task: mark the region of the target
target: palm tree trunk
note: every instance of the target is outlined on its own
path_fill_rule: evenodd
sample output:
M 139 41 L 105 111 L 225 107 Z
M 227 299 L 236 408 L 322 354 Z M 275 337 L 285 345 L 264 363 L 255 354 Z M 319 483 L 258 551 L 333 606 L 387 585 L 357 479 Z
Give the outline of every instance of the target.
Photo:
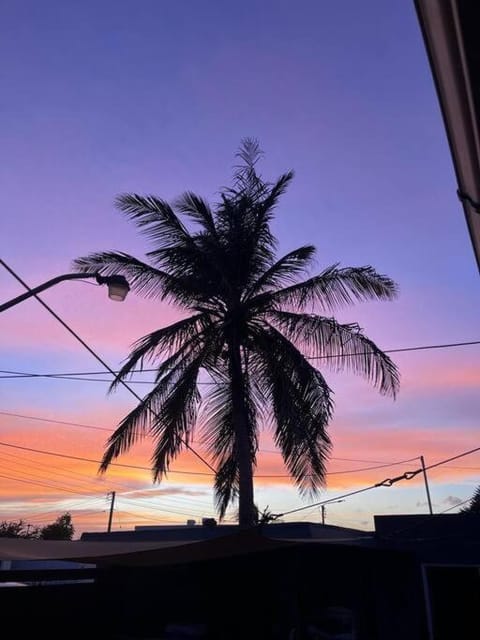
M 240 342 L 233 331 L 228 344 L 229 358 L 229 365 L 232 399 L 233 419 L 238 459 L 239 479 L 239 524 L 241 528 L 250 528 L 256 524 L 254 498 L 251 442 L 249 434 L 249 420 L 245 396 L 246 392 L 244 374 L 242 366 Z

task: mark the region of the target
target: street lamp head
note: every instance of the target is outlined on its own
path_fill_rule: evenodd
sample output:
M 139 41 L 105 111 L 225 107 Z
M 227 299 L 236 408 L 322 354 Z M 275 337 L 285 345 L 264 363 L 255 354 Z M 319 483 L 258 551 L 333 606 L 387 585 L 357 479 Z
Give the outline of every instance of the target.
M 124 276 L 120 275 L 105 276 L 97 275 L 96 279 L 99 284 L 106 284 L 108 288 L 108 295 L 111 300 L 118 301 L 124 301 L 130 289 L 128 282 Z
M 95 278 L 98 284 L 106 284 L 108 288 L 108 292 L 109 298 L 115 301 L 124 301 L 130 289 L 128 282 L 124 276 L 120 275 L 103 276 L 98 273 L 83 273 L 79 272 L 63 274 L 55 277 L 34 288 L 29 288 L 0 258 L 0 265 L 4 266 L 10 272 L 19 280 L 28 291 L 12 299 L 0 304 L 0 313 L 33 296 L 38 296 L 38 294 L 51 287 L 61 282 L 69 280 L 81 280 L 84 278 Z

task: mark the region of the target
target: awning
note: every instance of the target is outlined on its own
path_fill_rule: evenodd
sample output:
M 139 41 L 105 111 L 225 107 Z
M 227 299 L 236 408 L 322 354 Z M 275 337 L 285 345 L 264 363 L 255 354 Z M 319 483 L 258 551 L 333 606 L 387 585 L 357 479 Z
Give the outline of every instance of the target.
M 266 551 L 294 545 L 295 541 L 270 539 L 253 532 L 242 532 L 237 534 L 209 540 L 182 542 L 173 541 L 163 542 L 117 542 L 57 541 L 29 540 L 14 538 L 0 538 L 0 560 L 28 560 L 35 561 L 42 560 L 69 561 L 106 566 L 120 565 L 125 566 L 154 566 L 187 563 Z

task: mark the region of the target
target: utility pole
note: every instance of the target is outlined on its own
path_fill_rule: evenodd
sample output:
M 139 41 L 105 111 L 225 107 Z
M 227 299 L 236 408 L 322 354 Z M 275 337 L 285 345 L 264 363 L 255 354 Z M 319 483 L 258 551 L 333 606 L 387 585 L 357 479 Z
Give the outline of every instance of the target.
M 107 532 L 110 532 L 111 530 L 113 514 L 116 493 L 117 492 L 113 491 L 108 494 L 107 493 L 107 497 L 111 497 L 111 499 L 109 515 L 108 523 Z
M 420 456 L 420 457 L 424 479 L 426 492 L 430 515 L 434 514 L 433 513 L 432 505 L 431 500 L 428 482 L 426 470 L 425 463 L 423 455 Z
M 325 523 L 325 514 L 326 510 L 325 505 L 321 505 L 321 511 L 322 521 L 322 525 L 326 524 Z

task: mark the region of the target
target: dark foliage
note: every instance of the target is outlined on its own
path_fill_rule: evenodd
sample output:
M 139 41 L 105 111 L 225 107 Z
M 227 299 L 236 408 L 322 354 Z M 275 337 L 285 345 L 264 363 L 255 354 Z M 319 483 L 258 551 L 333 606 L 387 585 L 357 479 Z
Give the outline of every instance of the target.
M 340 324 L 330 314 L 355 302 L 392 300 L 398 292 L 394 281 L 369 266 L 353 267 L 330 266 L 317 275 L 310 276 L 316 249 L 308 244 L 278 258 L 276 241 L 271 226 L 279 200 L 294 176 L 290 171 L 271 184 L 257 173 L 261 153 L 255 140 L 245 140 L 240 149 L 231 187 L 222 189 L 218 203 L 213 206 L 189 191 L 171 204 L 153 195 L 123 194 L 116 199 L 117 209 L 133 223 L 151 244 L 144 261 L 119 251 L 98 252 L 74 260 L 77 271 L 125 275 L 136 294 L 173 303 L 191 315 L 139 339 L 112 385 L 112 389 L 148 363 L 157 366 L 156 385 L 122 421 L 109 439 L 100 470 L 105 471 L 111 462 L 148 434 L 153 437 L 152 467 L 156 481 L 165 476 L 170 464 L 191 439 L 197 422 L 216 468 L 215 489 L 217 504 L 221 518 L 232 499 L 240 497 L 240 522 L 254 519 L 252 479 L 256 461 L 258 428 L 262 425 L 270 427 L 275 441 L 300 492 L 316 492 L 324 483 L 330 444 L 327 428 L 333 412 L 332 392 L 322 374 L 309 358 L 320 356 L 322 368 L 359 373 L 383 394 L 396 396 L 400 379 L 394 363 L 354 324 Z M 213 384 L 203 398 L 197 384 L 202 371 Z M 248 505 L 242 507 L 242 494 L 247 496 Z

